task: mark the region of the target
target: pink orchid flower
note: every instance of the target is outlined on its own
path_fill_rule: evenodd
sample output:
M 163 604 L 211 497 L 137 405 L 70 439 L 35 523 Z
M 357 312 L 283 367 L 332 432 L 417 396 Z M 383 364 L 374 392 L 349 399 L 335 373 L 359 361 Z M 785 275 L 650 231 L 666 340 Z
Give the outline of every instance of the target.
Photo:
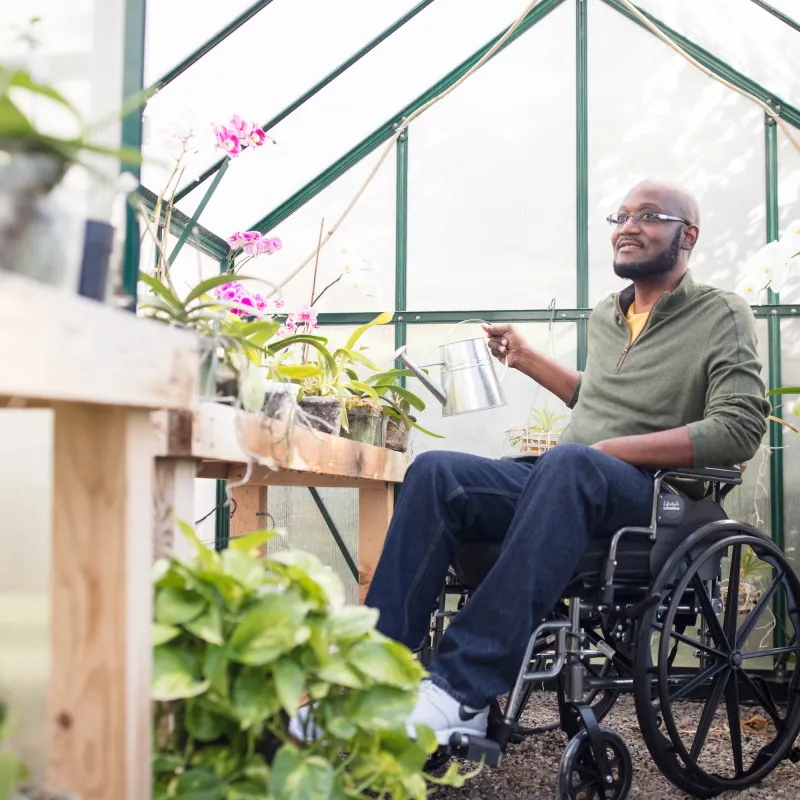
M 253 293 L 252 297 L 255 302 L 256 308 L 259 312 L 265 312 L 268 304 L 266 299 L 259 293 Z
M 245 241 L 243 248 L 244 252 L 251 256 L 255 256 L 262 252 L 261 245 L 261 235 L 255 231 L 244 233 Z
M 246 143 L 250 141 L 250 137 L 255 127 L 254 123 L 242 119 L 238 114 L 234 114 L 229 124 L 230 129 L 237 137 L 242 144 Z
M 286 325 L 282 325 L 275 334 L 275 338 L 285 338 L 292 334 L 293 330 Z
M 252 129 L 247 137 L 247 143 L 258 148 L 263 145 L 267 138 L 265 131 L 259 127 L 254 127 Z
M 295 324 L 306 325 L 312 328 L 318 328 L 317 319 L 318 312 L 310 306 L 305 304 L 289 315 L 289 319 L 293 320 Z
M 283 308 L 285 304 L 284 300 L 280 298 L 276 298 L 276 299 L 272 301 L 272 304 L 275 309 L 281 309 Z
M 244 245 L 246 240 L 243 238 L 243 234 L 240 232 L 235 232 L 226 239 L 230 247 L 234 249 L 238 249 Z
M 279 237 L 274 237 L 271 239 L 272 245 L 275 251 L 282 249 L 282 241 Z
M 217 146 L 225 152 L 228 156 L 233 157 L 237 155 L 241 152 L 241 145 L 238 137 L 234 131 L 230 131 L 224 126 L 216 126 L 214 130 Z

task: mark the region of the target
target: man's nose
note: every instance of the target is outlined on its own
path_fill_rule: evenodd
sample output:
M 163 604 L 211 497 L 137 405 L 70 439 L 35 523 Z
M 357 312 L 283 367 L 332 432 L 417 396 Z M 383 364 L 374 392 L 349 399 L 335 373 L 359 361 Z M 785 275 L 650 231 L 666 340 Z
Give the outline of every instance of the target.
M 630 215 L 622 225 L 619 225 L 617 229 L 620 234 L 624 233 L 628 233 L 633 231 L 637 231 L 637 232 L 641 230 L 633 215 Z

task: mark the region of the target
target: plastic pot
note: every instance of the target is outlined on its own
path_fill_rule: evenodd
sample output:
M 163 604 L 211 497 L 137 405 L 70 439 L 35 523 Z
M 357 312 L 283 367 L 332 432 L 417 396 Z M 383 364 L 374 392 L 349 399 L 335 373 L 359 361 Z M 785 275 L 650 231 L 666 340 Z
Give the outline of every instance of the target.
M 308 396 L 301 399 L 298 405 L 306 415 L 308 424 L 316 430 L 333 435 L 339 435 L 342 416 L 342 408 L 340 400 L 336 397 L 328 397 Z

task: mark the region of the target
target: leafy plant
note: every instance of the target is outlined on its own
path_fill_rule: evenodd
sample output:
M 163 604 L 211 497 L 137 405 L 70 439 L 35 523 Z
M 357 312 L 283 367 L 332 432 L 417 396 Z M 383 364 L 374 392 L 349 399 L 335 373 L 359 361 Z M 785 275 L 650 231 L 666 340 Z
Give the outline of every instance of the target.
M 427 407 L 420 397 L 400 384 L 400 377 L 414 377 L 413 371 L 402 369 L 392 369 L 385 372 L 378 373 L 367 378 L 366 382 L 373 385 L 380 401 L 384 415 L 389 417 L 401 423 L 406 430 L 413 428 L 435 438 L 445 438 L 444 436 L 434 433 L 418 425 L 411 409 L 422 411 Z
M 546 407 L 540 410 L 532 408 L 526 425 L 512 428 L 506 431 L 509 443 L 514 446 L 533 444 L 545 444 L 549 446 L 552 440 L 556 439 L 564 429 L 564 425 L 558 426 L 559 423 L 568 418 L 567 414 L 556 414 L 548 410 Z
M 13 752 L 3 749 L 4 743 L 10 738 L 14 727 L 6 705 L 0 700 L 0 800 L 12 800 L 15 791 L 28 777 L 28 771 L 25 765 Z
M 263 530 L 232 540 L 230 548 L 219 554 L 204 547 L 188 525 L 180 525 L 198 552 L 194 562 L 160 561 L 155 568 L 154 672 L 152 695 L 158 706 L 155 717 L 154 797 L 212 800 L 282 800 L 359 798 L 367 790 L 399 800 L 425 798 L 427 783 L 464 784 L 455 764 L 440 780 L 421 772 L 428 755 L 437 748 L 431 730 L 419 725 L 416 742 L 408 738 L 403 722 L 414 705 L 423 670 L 408 649 L 376 632 L 377 612 L 364 606 L 345 606 L 342 582 L 310 554 L 283 550 L 264 560 L 250 553 L 275 534 Z M 321 737 L 303 746 L 290 738 L 286 723 L 306 699 L 314 703 L 313 721 L 321 730 Z

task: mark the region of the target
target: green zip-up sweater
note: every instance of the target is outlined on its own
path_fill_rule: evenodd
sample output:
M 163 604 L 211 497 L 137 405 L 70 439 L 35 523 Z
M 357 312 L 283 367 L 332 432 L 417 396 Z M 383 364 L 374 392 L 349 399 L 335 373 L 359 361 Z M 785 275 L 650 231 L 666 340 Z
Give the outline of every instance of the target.
M 631 332 L 625 316 L 634 298 L 633 284 L 599 303 L 589 319 L 587 366 L 568 405 L 574 409 L 569 424 L 559 439 L 591 445 L 603 440 L 688 426 L 693 447 L 695 467 L 728 466 L 748 460 L 755 454 L 766 431 L 766 416 L 770 410 L 760 372 L 754 317 L 745 300 L 732 293 L 695 283 L 688 271 L 675 291 L 663 294 L 654 305 L 642 333 L 631 345 Z

